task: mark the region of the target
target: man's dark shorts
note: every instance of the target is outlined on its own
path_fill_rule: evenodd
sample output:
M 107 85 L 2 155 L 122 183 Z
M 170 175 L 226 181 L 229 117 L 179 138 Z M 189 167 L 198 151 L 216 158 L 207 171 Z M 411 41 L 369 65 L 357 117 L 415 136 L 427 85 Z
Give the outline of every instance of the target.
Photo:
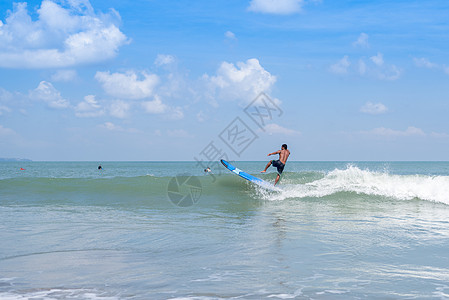
M 283 170 L 284 170 L 285 164 L 284 164 L 279 160 L 272 160 L 272 166 L 276 167 L 277 168 L 277 172 L 280 174 L 282 174 Z

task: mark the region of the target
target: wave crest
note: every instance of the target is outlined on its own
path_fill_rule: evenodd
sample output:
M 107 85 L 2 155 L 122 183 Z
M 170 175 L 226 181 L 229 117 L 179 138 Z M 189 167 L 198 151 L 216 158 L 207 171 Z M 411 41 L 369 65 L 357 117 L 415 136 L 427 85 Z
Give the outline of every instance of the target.
M 349 192 L 353 193 L 385 197 L 402 200 L 420 199 L 430 201 L 443 203 L 449 205 L 449 176 L 404 175 L 390 174 L 386 172 L 376 172 L 368 170 L 363 170 L 351 165 L 344 170 L 336 169 L 326 174 L 322 178 L 301 184 L 286 184 L 282 193 L 266 195 L 267 200 L 281 200 L 291 198 L 322 197 L 341 192 Z

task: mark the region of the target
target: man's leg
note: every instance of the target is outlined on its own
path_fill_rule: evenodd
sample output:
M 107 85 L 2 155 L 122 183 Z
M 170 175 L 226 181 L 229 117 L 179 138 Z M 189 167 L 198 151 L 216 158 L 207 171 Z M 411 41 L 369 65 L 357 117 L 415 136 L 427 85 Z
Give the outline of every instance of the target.
M 272 163 L 271 159 L 269 162 L 270 163 L 268 163 L 263 171 L 261 171 L 261 173 L 265 173 L 268 168 L 269 168 Z
M 276 185 L 280 178 L 280 176 L 281 175 L 277 174 L 277 177 L 276 177 L 274 185 Z

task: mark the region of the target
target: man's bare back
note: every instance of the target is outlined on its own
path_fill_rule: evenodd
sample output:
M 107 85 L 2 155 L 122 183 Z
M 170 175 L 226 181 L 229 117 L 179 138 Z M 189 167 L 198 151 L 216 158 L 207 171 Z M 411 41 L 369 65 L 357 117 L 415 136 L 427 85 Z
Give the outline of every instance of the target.
M 279 160 L 284 164 L 285 164 L 290 154 L 290 151 L 286 149 L 283 149 L 278 151 L 279 153 Z

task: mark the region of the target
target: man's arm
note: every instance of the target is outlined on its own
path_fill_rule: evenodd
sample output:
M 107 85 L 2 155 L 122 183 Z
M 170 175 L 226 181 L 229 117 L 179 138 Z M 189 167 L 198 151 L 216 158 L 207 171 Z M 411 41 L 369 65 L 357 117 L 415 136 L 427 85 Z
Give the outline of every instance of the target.
M 278 154 L 282 153 L 281 152 L 279 149 L 278 151 L 271 153 L 270 152 L 267 156 Z

